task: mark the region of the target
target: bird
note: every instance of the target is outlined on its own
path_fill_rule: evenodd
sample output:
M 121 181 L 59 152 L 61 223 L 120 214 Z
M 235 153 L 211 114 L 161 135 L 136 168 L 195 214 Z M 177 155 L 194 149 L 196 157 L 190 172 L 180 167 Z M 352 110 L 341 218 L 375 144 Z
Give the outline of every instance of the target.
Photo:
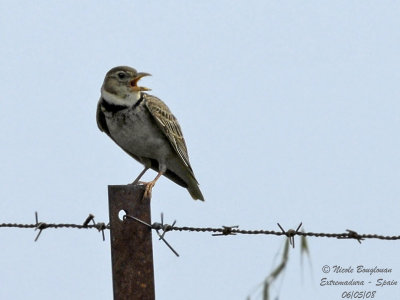
M 145 184 L 144 197 L 151 198 L 152 189 L 159 178 L 163 175 L 177 184 L 187 189 L 194 200 L 204 200 L 190 163 L 186 144 L 179 122 L 164 102 L 158 98 L 145 92 L 152 90 L 138 85 L 139 80 L 152 74 L 139 72 L 135 69 L 127 66 L 117 66 L 108 71 L 105 76 L 101 89 L 101 95 L 97 105 L 96 117 L 98 128 L 107 135 L 130 156 L 142 164 L 144 168 L 131 184 Z M 143 182 L 139 181 L 149 168 L 157 171 L 157 175 L 151 182 Z

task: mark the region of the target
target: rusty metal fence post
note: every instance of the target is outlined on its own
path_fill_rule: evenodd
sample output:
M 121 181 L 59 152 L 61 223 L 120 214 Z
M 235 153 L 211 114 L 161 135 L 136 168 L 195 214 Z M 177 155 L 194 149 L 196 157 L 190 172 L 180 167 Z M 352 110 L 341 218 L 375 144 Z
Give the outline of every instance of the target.
M 137 218 L 151 225 L 150 200 L 143 199 L 144 187 L 139 185 L 115 185 L 113 186 L 108 186 L 109 200 L 110 225 L 111 245 L 112 269 L 114 300 L 155 300 L 152 242 L 151 229 L 144 225 L 131 219 L 120 220 L 119 215 L 126 214 Z

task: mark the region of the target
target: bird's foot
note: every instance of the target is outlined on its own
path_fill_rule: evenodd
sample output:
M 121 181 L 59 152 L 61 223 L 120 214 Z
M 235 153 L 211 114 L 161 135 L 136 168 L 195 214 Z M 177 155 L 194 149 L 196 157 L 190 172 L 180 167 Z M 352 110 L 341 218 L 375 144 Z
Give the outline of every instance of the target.
M 143 197 L 147 199 L 151 199 L 152 193 L 152 188 L 154 187 L 155 183 L 155 181 L 150 181 L 152 182 L 144 183 L 146 184 L 146 188 L 145 189 L 144 195 Z

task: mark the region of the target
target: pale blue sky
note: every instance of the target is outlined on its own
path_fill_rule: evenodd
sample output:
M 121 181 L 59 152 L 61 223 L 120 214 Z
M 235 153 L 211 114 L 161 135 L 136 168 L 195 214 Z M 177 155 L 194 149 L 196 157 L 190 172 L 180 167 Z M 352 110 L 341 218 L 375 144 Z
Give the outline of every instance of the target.
M 0 158 L 0 222 L 33 222 L 36 209 L 42 221 L 82 223 L 90 212 L 100 221 L 108 221 L 107 184 L 129 184 L 143 168 L 96 128 L 95 113 L 100 87 L 106 71 L 117 65 L 129 65 L 154 76 L 143 79 L 143 85 L 153 89 L 152 93 L 164 100 L 180 121 L 188 146 L 191 162 L 206 199 L 204 203 L 193 201 L 185 190 L 163 177 L 153 190 L 152 213 L 155 222 L 163 211 L 168 222 L 176 220 L 180 226 L 203 226 L 240 225 L 244 229 L 277 229 L 277 221 L 289 230 L 302 221 L 306 230 L 317 232 L 342 232 L 349 228 L 362 233 L 398 235 L 400 148 L 400 3 L 393 1 L 115 1 L 68 1 L 58 2 L 0 1 L 0 73 L 1 77 Z M 35 244 L 33 230 L 0 229 L 0 299 L 112 299 L 112 289 L 109 235 L 103 243 L 100 233 L 69 230 L 46 230 Z M 163 243 L 154 240 L 156 299 L 244 299 L 268 274 L 277 262 L 276 255 L 285 239 L 273 236 L 212 237 L 208 234 L 168 233 L 167 239 L 182 256 L 177 259 Z M 358 265 L 392 267 L 393 273 L 383 278 L 400 281 L 399 242 L 367 240 L 361 246 L 355 241 L 309 238 L 312 262 L 301 269 L 299 249 L 293 251 L 284 277 L 271 292 L 281 299 L 341 299 L 342 288 L 319 286 L 323 265 Z M 399 299 L 400 289 L 396 287 L 378 288 L 377 299 Z M 355 276 L 356 280 L 376 280 L 377 276 Z M 346 276 L 332 274 L 331 279 L 344 280 Z M 148 172 L 146 179 L 152 179 L 155 172 Z M 377 290 L 373 285 L 363 290 Z M 260 299 L 257 291 L 253 298 Z

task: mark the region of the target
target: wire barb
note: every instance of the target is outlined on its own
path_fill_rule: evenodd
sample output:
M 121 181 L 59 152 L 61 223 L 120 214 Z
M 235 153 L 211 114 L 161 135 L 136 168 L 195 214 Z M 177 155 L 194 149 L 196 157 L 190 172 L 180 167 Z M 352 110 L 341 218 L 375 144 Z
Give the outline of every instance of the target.
M 174 254 L 178 257 L 179 257 L 179 255 L 177 251 L 168 243 L 164 237 L 166 233 L 166 232 L 171 231 L 176 223 L 176 219 L 172 224 L 173 225 L 164 224 L 164 216 L 162 212 L 161 214 L 161 223 L 154 223 L 153 222 L 152 227 L 156 232 L 159 237 L 159 240 L 162 240 Z M 159 233 L 159 230 L 162 230 L 162 234 Z
M 98 230 L 98 231 L 102 233 L 102 237 L 103 241 L 105 241 L 105 237 L 104 230 L 109 226 L 102 222 L 98 223 L 96 223 L 94 219 L 96 217 L 92 214 L 89 214 L 89 215 L 84 222 L 82 226 L 86 228 L 88 228 L 89 225 L 88 225 L 92 220 L 93 225 L 92 226 Z
M 43 222 L 39 222 L 38 219 L 38 212 L 35 212 L 35 222 L 36 220 L 35 226 L 36 224 L 35 228 L 35 232 L 36 230 L 40 230 L 39 231 L 35 239 L 33 240 L 36 242 L 40 236 L 42 232 L 42 230 L 46 229 L 47 227 L 48 229 L 48 225 L 47 224 Z
M 124 215 L 124 219 L 128 218 L 136 221 L 156 231 L 157 235 L 159 236 L 159 240 L 162 240 L 174 254 L 178 257 L 179 257 L 179 255 L 177 251 L 168 243 L 164 237 L 166 233 L 167 232 L 172 230 L 176 222 L 175 220 L 172 225 L 166 224 L 164 224 L 163 212 L 162 214 L 161 212 L 161 223 L 156 222 L 151 225 L 146 222 L 135 217 L 128 215 Z M 162 233 L 158 232 L 162 230 Z
M 104 242 L 105 240 L 105 235 L 104 230 L 109 228 L 109 224 L 106 225 L 104 222 L 99 222 L 101 223 L 96 223 L 93 225 L 98 231 L 102 233 L 102 236 Z
M 299 231 L 302 225 L 302 223 L 301 221 L 296 230 L 290 229 L 287 231 L 284 230 L 282 226 L 278 223 L 277 224 L 280 229 L 281 229 L 282 233 L 288 237 L 290 245 L 294 248 L 295 247 L 295 243 L 294 236 L 299 234 Z
M 92 221 L 93 221 L 94 226 L 95 224 L 94 217 L 96 217 L 92 214 L 89 214 L 89 215 L 86 219 L 83 224 L 84 227 L 87 227 L 91 220 Z
M 221 233 L 215 233 L 211 235 L 214 236 L 221 236 L 232 235 L 236 235 L 236 232 L 234 230 L 239 228 L 238 224 L 233 226 L 222 226 L 222 230 Z
M 336 237 L 339 239 L 355 239 L 361 244 L 362 241 L 366 239 L 361 235 L 360 235 L 355 231 L 347 229 L 345 230 L 349 233 L 346 234 L 345 232 L 344 236 Z

